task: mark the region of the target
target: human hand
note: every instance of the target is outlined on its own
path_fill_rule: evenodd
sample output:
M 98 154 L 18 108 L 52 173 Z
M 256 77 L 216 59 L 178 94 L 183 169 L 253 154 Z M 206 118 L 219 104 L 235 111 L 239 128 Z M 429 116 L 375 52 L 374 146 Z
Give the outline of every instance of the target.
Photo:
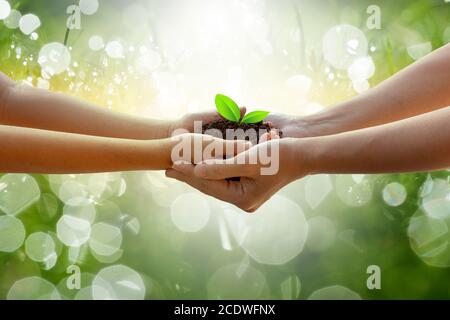
M 170 137 L 175 130 L 182 129 L 186 130 L 191 133 L 194 132 L 194 125 L 195 121 L 200 121 L 204 124 L 212 122 L 221 119 L 221 117 L 216 110 L 212 111 L 207 111 L 194 113 L 190 113 L 182 117 L 181 118 L 170 123 L 168 127 L 168 131 L 167 136 Z M 241 107 L 240 109 L 242 117 L 246 112 L 246 107 Z M 200 133 L 199 131 L 195 133 Z
M 304 176 L 310 172 L 304 155 L 301 151 L 300 139 L 287 138 L 270 140 L 252 147 L 247 151 L 225 160 L 209 160 L 195 166 L 191 164 L 181 163 L 175 163 L 173 167 L 166 171 L 166 176 L 182 181 L 209 195 L 233 204 L 247 212 L 253 212 L 258 208 L 280 189 L 291 182 Z M 234 177 L 240 177 L 239 181 L 229 180 Z M 267 161 L 271 157 L 272 162 Z M 267 156 L 270 152 L 270 157 Z
M 221 159 L 230 158 L 249 149 L 252 145 L 251 142 L 240 140 L 225 140 L 208 135 L 197 134 L 193 133 L 187 133 L 185 134 L 177 135 L 167 139 L 167 150 L 166 154 L 170 154 L 170 163 L 183 163 L 196 164 L 209 159 Z
M 280 113 L 270 113 L 266 120 L 271 123 L 273 128 L 278 130 L 282 132 L 283 138 L 291 137 L 292 138 L 298 138 L 319 136 L 322 135 L 321 128 L 312 121 L 310 121 L 310 117 L 302 117 L 296 116 Z

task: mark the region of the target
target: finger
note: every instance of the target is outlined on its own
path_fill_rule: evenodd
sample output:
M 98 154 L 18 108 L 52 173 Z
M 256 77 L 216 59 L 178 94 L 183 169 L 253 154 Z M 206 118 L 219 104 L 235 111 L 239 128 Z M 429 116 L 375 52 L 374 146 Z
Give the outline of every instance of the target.
M 272 131 L 263 134 L 260 139 L 259 143 L 261 143 L 269 141 L 275 139 L 280 139 L 280 136 L 279 136 L 277 131 L 275 130 L 270 130 Z
M 214 160 L 214 162 L 208 161 L 197 165 L 194 169 L 194 173 L 197 177 L 210 180 L 223 180 L 228 178 L 241 177 L 252 177 L 256 175 L 259 171 L 259 167 L 257 164 L 239 163 L 235 163 L 228 161 L 232 159 L 226 160 Z
M 245 193 L 249 191 L 249 187 L 253 189 L 256 185 L 253 183 L 247 183 L 249 182 L 248 178 L 242 178 L 239 182 L 222 180 L 207 180 L 198 178 L 192 175 L 195 166 L 191 165 L 181 164 L 173 167 L 175 168 L 166 170 L 166 176 L 184 182 L 206 194 L 214 197 L 220 200 L 231 203 L 248 212 L 253 212 L 265 201 L 249 202 L 249 198 L 245 197 Z M 245 183 L 247 187 L 243 187 Z
M 202 154 L 203 152 L 202 160 L 213 159 L 220 159 L 233 157 L 238 154 L 244 152 L 252 147 L 252 143 L 248 141 L 242 140 L 224 140 L 217 138 L 212 139 L 212 142 L 209 137 L 203 139 L 203 147 Z
M 185 175 L 192 176 L 194 176 L 194 171 L 195 165 L 188 163 L 181 162 L 177 162 L 173 164 L 172 169 Z
M 204 113 L 202 118 L 201 118 L 197 120 L 201 120 L 206 123 L 212 122 L 220 119 L 220 116 L 217 111 L 209 111 Z
M 269 141 L 270 139 L 270 135 L 269 133 L 265 133 L 262 135 L 261 136 L 259 140 L 259 143 L 263 143 Z
M 209 159 L 223 159 L 225 155 L 228 158 L 232 157 L 240 153 L 244 152 L 252 147 L 252 143 L 244 140 L 225 140 L 208 135 L 196 134 L 184 134 L 174 138 L 172 138 L 179 142 L 173 147 L 177 149 L 173 151 L 175 156 L 176 156 L 182 160 L 192 163 L 197 163 Z M 179 159 L 172 159 L 174 162 Z M 178 155 L 182 154 L 182 156 Z
M 244 152 L 252 147 L 252 143 L 250 141 L 240 140 L 222 140 L 223 146 L 223 155 L 225 155 L 227 159 L 228 158 L 233 157 L 238 154 Z
M 185 183 L 198 190 L 206 194 L 227 202 L 234 203 L 236 198 L 237 190 L 237 186 L 227 181 L 217 181 L 200 179 L 192 175 L 184 173 L 175 169 L 167 169 L 166 172 L 166 176 L 180 181 Z
M 270 130 L 272 131 L 263 134 L 260 138 L 259 143 L 263 143 L 268 141 L 276 139 L 280 139 L 280 136 L 279 136 L 277 131 L 275 130 Z
M 279 130 L 272 129 L 269 134 L 269 140 L 281 139 L 280 138 L 278 131 Z

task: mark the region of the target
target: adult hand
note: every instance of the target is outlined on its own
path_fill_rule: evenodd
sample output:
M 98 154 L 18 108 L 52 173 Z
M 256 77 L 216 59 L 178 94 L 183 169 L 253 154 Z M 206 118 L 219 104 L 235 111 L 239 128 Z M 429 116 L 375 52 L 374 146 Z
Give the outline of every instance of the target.
M 308 169 L 304 165 L 305 159 L 299 147 L 300 139 L 287 138 L 270 140 L 252 147 L 247 151 L 225 160 L 214 160 L 206 161 L 195 166 L 191 164 L 174 164 L 173 168 L 166 171 L 166 176 L 182 181 L 203 192 L 219 199 L 233 204 L 247 212 L 253 212 L 284 186 L 295 180 L 300 178 L 309 173 Z M 240 177 L 240 181 L 233 181 L 228 178 Z
M 265 119 L 272 124 L 273 128 L 278 130 L 282 132 L 282 137 L 285 138 L 289 137 L 294 138 L 298 138 L 319 136 L 323 135 L 323 131 L 322 125 L 316 124 L 312 117 L 309 116 L 303 117 L 296 116 L 279 113 L 272 113 Z

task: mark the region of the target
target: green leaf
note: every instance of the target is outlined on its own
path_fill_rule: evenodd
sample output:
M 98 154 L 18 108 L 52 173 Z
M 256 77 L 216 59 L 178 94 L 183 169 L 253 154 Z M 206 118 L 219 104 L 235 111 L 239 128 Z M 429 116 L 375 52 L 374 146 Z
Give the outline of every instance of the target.
M 237 104 L 230 98 L 226 96 L 221 94 L 217 94 L 215 98 L 215 100 L 216 108 L 220 115 L 226 119 L 231 121 L 238 122 L 240 119 L 240 110 Z
M 250 124 L 255 123 L 257 123 L 264 120 L 269 114 L 269 112 L 265 111 L 254 111 L 245 115 L 242 121 L 244 123 Z

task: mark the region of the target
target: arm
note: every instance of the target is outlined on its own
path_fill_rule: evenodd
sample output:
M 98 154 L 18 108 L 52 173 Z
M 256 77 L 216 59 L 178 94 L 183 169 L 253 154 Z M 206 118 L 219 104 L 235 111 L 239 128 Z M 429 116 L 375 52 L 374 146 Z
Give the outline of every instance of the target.
M 403 120 L 380 126 L 328 136 L 299 140 L 297 149 L 307 164 L 307 174 L 316 173 L 384 173 L 429 171 L 450 168 L 450 107 L 441 110 Z
M 234 204 L 246 211 L 253 212 L 281 188 L 293 181 L 310 174 L 327 173 L 381 173 L 426 171 L 450 168 L 450 121 L 450 107 L 441 110 L 379 126 L 327 136 L 308 138 L 293 138 L 274 140 L 255 146 L 244 153 L 238 155 L 234 158 L 197 165 L 186 164 L 176 165 L 165 173 L 170 177 L 183 181 L 210 195 Z M 279 171 L 273 175 L 263 175 L 261 169 L 265 166 L 259 161 L 253 164 L 247 160 L 257 155 L 268 145 L 277 153 L 279 149 Z M 228 181 L 223 179 L 238 176 L 242 177 L 240 181 Z
M 411 117 L 445 107 L 450 105 L 450 45 L 446 45 L 406 68 L 374 88 L 354 98 L 339 104 L 325 111 L 309 116 L 288 120 L 286 116 L 276 115 L 269 119 L 274 123 L 275 127 L 284 127 L 285 136 L 298 137 L 327 135 L 379 125 Z
M 4 126 L 0 125 L 0 172 L 53 173 L 57 174 L 64 173 L 83 173 L 117 171 L 153 169 L 162 169 L 170 167 L 170 139 L 143 141 L 97 137 L 27 128 Z
M 173 165 L 171 153 L 174 146 L 178 144 L 181 137 L 193 144 L 198 143 L 199 147 L 204 148 L 211 143 L 215 143 L 223 147 L 223 151 L 230 155 L 248 148 L 244 141 L 225 141 L 200 135 L 188 134 L 182 135 L 172 139 L 148 140 L 132 140 L 74 134 L 19 127 L 4 126 L 0 125 L 0 172 L 23 173 L 52 173 L 56 174 L 69 173 L 88 173 L 138 170 L 160 170 L 169 168 Z M 185 161 L 194 161 L 190 158 Z
M 202 120 L 207 122 L 218 117 L 216 112 L 211 112 L 188 115 L 176 121 L 156 120 L 114 112 L 62 94 L 58 94 L 24 85 L 18 85 L 13 81 L 0 72 L 0 124 L 49 130 L 98 136 L 129 139 L 157 139 L 169 137 L 175 128 L 183 128 L 193 132 L 193 120 Z

